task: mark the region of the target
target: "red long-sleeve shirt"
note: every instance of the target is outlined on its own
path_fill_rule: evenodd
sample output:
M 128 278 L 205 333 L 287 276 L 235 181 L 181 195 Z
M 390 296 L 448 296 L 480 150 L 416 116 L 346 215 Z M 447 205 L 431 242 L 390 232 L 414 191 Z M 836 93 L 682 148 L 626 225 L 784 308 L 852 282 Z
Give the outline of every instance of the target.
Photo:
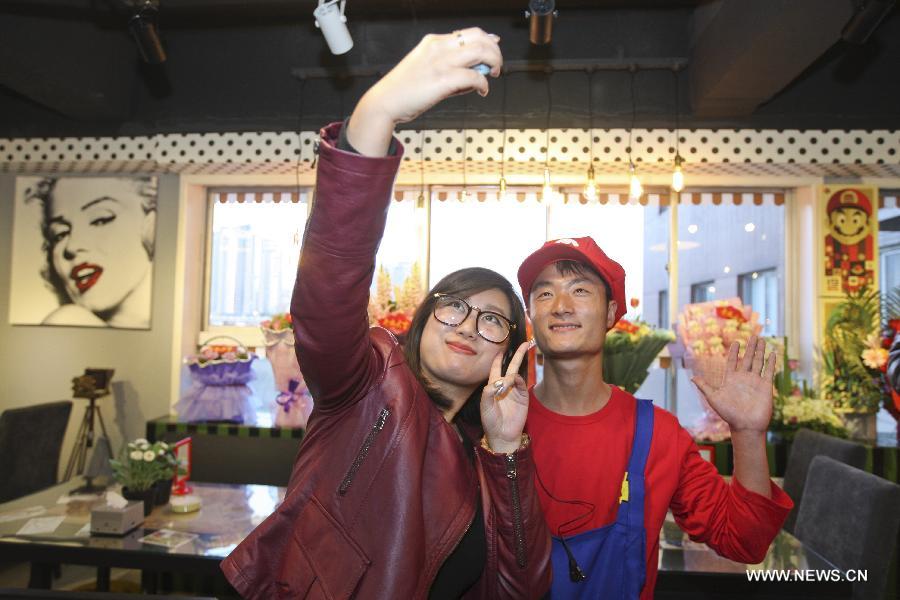
M 652 599 L 657 575 L 659 536 L 667 511 L 671 509 L 677 522 L 692 540 L 706 543 L 720 554 L 735 561 L 753 564 L 761 561 L 792 507 L 792 501 L 777 485 L 771 484 L 771 499 L 749 491 L 734 479 L 730 485 L 717 472 L 714 466 L 702 458 L 690 435 L 672 414 L 654 406 L 654 429 L 645 474 L 646 579 L 640 599 Z M 610 401 L 598 412 L 583 416 L 566 416 L 548 410 L 531 394 L 527 430 L 533 442 L 535 464 L 542 483 L 556 499 L 588 501 L 596 506 L 592 516 L 564 535 L 568 536 L 611 524 L 615 521 L 623 476 L 630 456 L 635 424 L 635 397 L 614 386 Z M 557 535 L 560 525 L 587 512 L 585 507 L 553 501 L 538 482 L 538 495 L 551 533 Z

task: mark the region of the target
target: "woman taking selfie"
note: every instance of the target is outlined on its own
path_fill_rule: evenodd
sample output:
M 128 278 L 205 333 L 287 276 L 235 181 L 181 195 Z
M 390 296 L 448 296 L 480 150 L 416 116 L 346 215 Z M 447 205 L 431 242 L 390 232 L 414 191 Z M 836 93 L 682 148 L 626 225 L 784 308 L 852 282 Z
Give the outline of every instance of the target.
M 524 360 L 527 350 L 524 310 L 508 281 L 485 268 L 462 269 L 445 277 L 431 290 L 413 317 L 405 348 L 385 329 L 369 328 L 366 312 L 376 253 L 383 232 L 393 183 L 403 151 L 392 135 L 396 124 L 411 120 L 446 97 L 474 90 L 486 96 L 488 79 L 470 67 L 485 63 L 496 78 L 503 64 L 497 38 L 475 28 L 446 35 L 430 35 L 362 97 L 345 127 L 336 123 L 321 130 L 316 193 L 304 239 L 292 304 L 293 323 L 299 362 L 316 403 L 282 504 L 223 561 L 222 569 L 236 590 L 247 598 L 355 598 L 374 599 L 539 598 L 549 589 L 549 537 L 534 490 L 532 454 L 523 431 L 528 407 Z M 472 243 L 481 230 L 460 231 L 460 243 Z

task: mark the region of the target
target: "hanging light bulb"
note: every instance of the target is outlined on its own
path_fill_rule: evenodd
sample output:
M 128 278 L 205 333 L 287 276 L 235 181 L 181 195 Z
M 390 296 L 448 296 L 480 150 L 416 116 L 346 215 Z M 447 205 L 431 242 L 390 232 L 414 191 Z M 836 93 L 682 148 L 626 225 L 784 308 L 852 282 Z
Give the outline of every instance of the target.
M 542 189 L 542 194 L 541 198 L 543 202 L 551 202 L 553 194 L 553 190 L 551 184 L 550 176 L 550 172 L 549 168 L 545 167 L 544 172 L 544 181 Z
M 584 196 L 588 201 L 593 202 L 597 200 L 597 189 L 595 181 L 594 169 L 592 165 L 588 170 L 587 177 L 587 181 L 584 188 L 583 193 Z
M 680 193 L 684 188 L 684 177 L 682 169 L 683 159 L 679 154 L 676 154 L 673 173 L 672 174 L 672 181 L 671 186 L 673 191 Z
M 507 193 L 507 183 L 505 178 L 502 174 L 499 181 L 498 200 L 505 200 Z
M 629 191 L 629 198 L 636 201 L 639 200 L 644 191 L 640 181 L 637 177 L 635 167 L 633 162 L 630 162 L 629 170 L 630 174 Z

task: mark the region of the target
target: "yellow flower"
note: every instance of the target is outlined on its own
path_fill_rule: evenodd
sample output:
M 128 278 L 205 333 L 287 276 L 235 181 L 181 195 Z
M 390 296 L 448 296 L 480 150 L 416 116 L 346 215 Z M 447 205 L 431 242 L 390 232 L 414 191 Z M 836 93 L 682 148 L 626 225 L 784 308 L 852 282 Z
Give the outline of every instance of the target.
M 869 348 L 862 352 L 862 358 L 866 366 L 871 369 L 881 369 L 887 362 L 889 353 L 887 349 L 881 348 Z

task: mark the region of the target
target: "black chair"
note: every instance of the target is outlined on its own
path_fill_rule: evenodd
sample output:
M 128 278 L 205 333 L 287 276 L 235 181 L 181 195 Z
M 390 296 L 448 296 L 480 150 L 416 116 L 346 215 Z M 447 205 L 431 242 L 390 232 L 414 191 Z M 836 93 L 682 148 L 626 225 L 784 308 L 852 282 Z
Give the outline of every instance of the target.
M 0 503 L 30 494 L 56 484 L 61 448 L 72 408 L 72 401 L 61 401 L 7 410 L 0 415 L 0 462 Z
M 820 455 L 828 456 L 840 462 L 860 469 L 864 469 L 866 458 L 866 449 L 862 445 L 824 434 L 801 428 L 797 433 L 792 444 L 785 471 L 783 489 L 791 498 L 794 502 L 794 508 L 786 519 L 783 528 L 793 534 L 800 506 L 802 502 L 803 492 L 809 466 L 814 457 Z
M 884 599 L 892 556 L 895 550 L 900 522 L 900 486 L 874 475 L 844 464 L 825 456 L 817 456 L 811 461 L 796 526 L 796 535 L 802 542 L 841 570 L 867 570 L 867 581 L 853 583 L 853 599 Z

